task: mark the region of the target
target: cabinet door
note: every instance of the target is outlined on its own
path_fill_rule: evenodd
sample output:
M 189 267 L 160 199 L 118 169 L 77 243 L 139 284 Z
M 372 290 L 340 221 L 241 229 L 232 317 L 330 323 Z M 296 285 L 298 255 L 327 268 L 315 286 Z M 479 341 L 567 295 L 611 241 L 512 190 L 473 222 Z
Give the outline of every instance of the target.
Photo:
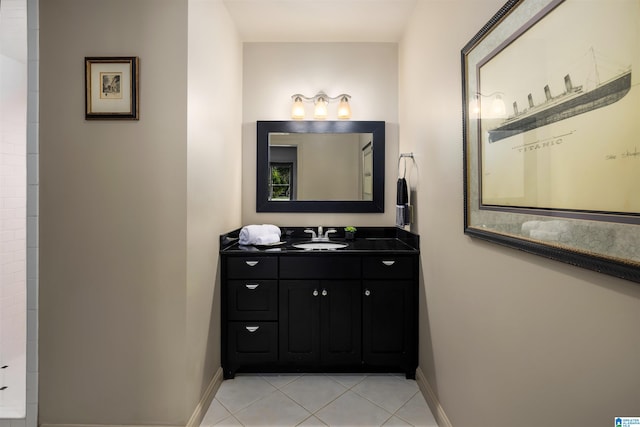
M 279 302 L 280 358 L 282 362 L 301 364 L 317 364 L 319 360 L 319 330 L 320 308 L 320 282 L 316 280 L 280 280 Z
M 415 302 L 412 295 L 413 281 L 375 281 L 369 280 L 363 282 L 363 359 L 365 363 L 374 365 L 410 367 L 414 363 L 415 355 L 414 347 L 417 340 L 414 320 L 416 315 Z
M 320 294 L 321 310 L 320 316 L 321 322 L 320 344 L 321 354 L 321 360 L 322 364 L 341 365 L 358 365 L 361 361 L 361 291 L 360 281 L 322 281 Z

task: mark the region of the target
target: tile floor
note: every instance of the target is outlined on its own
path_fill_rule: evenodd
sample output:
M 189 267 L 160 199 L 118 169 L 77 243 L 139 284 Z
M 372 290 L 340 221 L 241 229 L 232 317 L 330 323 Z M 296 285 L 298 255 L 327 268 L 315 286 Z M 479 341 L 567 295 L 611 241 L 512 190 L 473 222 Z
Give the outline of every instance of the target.
M 223 382 L 202 422 L 200 427 L 227 426 L 356 426 L 360 427 L 379 426 L 411 426 L 438 427 L 415 381 L 405 379 L 403 375 L 383 374 L 238 374 L 235 379 Z

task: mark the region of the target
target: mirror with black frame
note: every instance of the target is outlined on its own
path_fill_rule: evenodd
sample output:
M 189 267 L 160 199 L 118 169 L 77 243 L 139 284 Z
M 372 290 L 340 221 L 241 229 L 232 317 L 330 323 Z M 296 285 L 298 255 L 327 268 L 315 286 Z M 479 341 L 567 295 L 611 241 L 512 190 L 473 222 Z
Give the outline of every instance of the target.
M 385 122 L 381 121 L 257 121 L 257 179 L 256 212 L 330 212 L 345 213 L 384 212 Z

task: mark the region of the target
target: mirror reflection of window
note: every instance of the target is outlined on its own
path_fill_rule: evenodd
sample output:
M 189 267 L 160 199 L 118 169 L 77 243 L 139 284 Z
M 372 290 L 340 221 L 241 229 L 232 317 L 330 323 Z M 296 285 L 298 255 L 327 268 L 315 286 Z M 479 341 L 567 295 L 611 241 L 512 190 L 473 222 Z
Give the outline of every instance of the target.
M 270 189 L 271 191 L 269 199 L 275 201 L 280 200 L 284 201 L 295 200 L 291 197 L 293 193 L 292 189 L 293 185 L 293 163 L 270 163 L 271 177 L 271 182 Z
M 292 201 L 298 199 L 298 150 L 297 141 L 293 143 L 276 145 L 271 145 L 270 149 L 269 162 L 270 181 L 269 182 L 269 200 L 278 201 Z

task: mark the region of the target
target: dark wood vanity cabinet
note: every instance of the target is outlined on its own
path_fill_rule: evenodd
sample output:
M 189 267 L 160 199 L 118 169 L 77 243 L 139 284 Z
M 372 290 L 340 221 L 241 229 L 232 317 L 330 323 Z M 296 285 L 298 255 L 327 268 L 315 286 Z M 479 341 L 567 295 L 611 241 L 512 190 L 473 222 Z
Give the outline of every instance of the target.
M 417 255 L 320 254 L 316 255 L 287 253 L 274 256 L 223 256 L 223 314 L 222 361 L 225 378 L 233 378 L 237 370 L 266 372 L 307 371 L 403 371 L 408 378 L 414 378 L 417 365 Z
M 361 358 L 361 314 L 360 281 L 332 280 L 281 280 L 280 285 L 280 316 L 279 320 L 280 342 L 280 360 L 285 363 L 307 366 L 326 365 L 359 365 Z
M 348 365 L 359 364 L 361 359 L 361 257 L 326 255 L 317 256 L 299 255 L 280 256 L 279 266 L 280 290 L 279 322 L 280 326 L 280 361 L 296 364 L 329 365 Z

